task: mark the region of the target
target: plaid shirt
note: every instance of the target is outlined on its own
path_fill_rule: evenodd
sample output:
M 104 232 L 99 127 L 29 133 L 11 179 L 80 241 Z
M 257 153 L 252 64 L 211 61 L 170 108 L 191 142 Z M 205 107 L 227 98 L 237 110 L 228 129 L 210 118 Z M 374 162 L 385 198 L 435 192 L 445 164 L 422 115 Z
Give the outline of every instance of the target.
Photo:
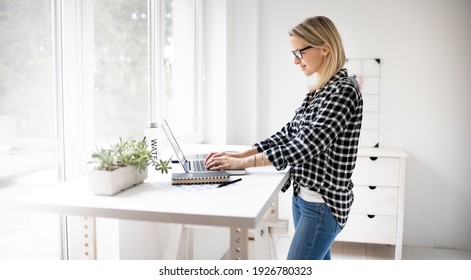
M 290 165 L 290 179 L 282 189 L 283 193 L 289 188 L 292 182 L 295 196 L 297 196 L 301 187 L 318 192 L 322 197 L 341 227 L 345 226 L 353 201 L 353 197 L 351 176 L 355 166 L 362 118 L 363 102 L 360 91 L 353 81 L 349 78 L 346 69 L 342 69 L 323 87 L 316 92 L 313 97 L 311 92 L 305 98 L 302 105 L 295 112 L 295 117 L 279 131 L 265 140 L 255 144 L 259 152 L 263 152 L 273 165 L 280 171 Z

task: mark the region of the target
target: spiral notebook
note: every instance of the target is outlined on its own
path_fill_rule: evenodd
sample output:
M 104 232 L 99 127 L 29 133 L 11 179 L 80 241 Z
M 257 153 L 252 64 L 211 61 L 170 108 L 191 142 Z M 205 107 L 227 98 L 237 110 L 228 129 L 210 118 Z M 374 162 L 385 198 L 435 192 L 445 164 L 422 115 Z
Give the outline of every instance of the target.
M 229 174 L 225 171 L 210 171 L 210 172 L 184 173 L 172 173 L 172 185 L 178 185 L 199 184 L 211 184 L 224 183 L 229 181 Z

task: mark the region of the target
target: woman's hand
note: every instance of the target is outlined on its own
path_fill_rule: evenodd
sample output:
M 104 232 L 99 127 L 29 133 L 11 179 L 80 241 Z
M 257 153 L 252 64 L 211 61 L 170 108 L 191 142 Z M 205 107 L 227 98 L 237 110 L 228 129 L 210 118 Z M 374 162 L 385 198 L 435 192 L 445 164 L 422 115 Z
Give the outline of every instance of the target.
M 240 169 L 244 169 L 245 167 L 246 160 L 241 153 L 227 152 L 212 152 L 207 155 L 204 161 L 207 168 L 211 170 L 219 170 Z

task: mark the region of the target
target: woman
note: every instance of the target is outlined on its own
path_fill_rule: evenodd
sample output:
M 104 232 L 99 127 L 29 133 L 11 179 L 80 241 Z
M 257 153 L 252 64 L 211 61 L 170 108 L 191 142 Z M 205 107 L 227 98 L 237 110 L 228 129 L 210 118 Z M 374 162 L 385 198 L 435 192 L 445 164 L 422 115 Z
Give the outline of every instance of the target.
M 334 24 L 326 17 L 320 16 L 306 19 L 289 32 L 294 62 L 306 76 L 316 75 L 317 83 L 311 87 L 302 104 L 296 111 L 293 119 L 277 132 L 265 140 L 255 144 L 253 148 L 241 153 L 215 152 L 209 154 L 205 160 L 206 166 L 214 170 L 233 169 L 271 165 L 280 170 L 290 166 L 290 179 L 281 191 L 285 191 L 293 184 L 292 210 L 295 232 L 288 254 L 288 259 L 331 259 L 330 248 L 336 236 L 346 224 L 353 199 L 351 176 L 355 165 L 361 125 L 363 103 L 360 91 L 352 80 L 348 77 L 347 70 L 343 68 L 346 59 L 340 36 Z

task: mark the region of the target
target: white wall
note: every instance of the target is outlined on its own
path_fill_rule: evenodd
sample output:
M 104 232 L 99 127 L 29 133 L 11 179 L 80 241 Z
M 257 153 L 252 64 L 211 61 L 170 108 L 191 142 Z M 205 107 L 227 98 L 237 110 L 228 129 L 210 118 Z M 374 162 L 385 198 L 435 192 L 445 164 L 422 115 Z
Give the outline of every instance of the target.
M 348 57 L 357 58 L 381 58 L 380 146 L 403 147 L 410 155 L 407 165 L 404 242 L 409 245 L 435 247 L 471 249 L 471 171 L 471 148 L 469 144 L 471 137 L 471 112 L 468 108 L 471 100 L 467 79 L 471 76 L 471 36 L 469 30 L 471 23 L 471 0 L 395 0 L 340 0 L 330 1 L 308 0 L 262 0 L 254 1 L 226 0 L 227 45 L 226 68 L 219 72 L 226 80 L 227 94 L 226 127 L 226 142 L 230 144 L 250 144 L 270 135 L 291 118 L 294 110 L 301 102 L 306 90 L 307 80 L 294 65 L 287 34 L 288 30 L 308 16 L 326 15 L 335 22 L 342 36 Z M 207 80 L 220 79 L 216 76 L 207 76 Z M 207 130 L 210 135 L 216 131 Z
M 204 98 L 204 125 L 205 143 L 252 143 L 256 138 L 255 120 L 257 116 L 256 102 L 257 92 L 257 74 L 258 60 L 257 41 L 258 1 L 248 0 L 204 0 L 203 5 L 203 16 L 205 20 L 204 36 L 204 75 L 203 92 Z M 243 119 L 238 116 L 244 114 Z

